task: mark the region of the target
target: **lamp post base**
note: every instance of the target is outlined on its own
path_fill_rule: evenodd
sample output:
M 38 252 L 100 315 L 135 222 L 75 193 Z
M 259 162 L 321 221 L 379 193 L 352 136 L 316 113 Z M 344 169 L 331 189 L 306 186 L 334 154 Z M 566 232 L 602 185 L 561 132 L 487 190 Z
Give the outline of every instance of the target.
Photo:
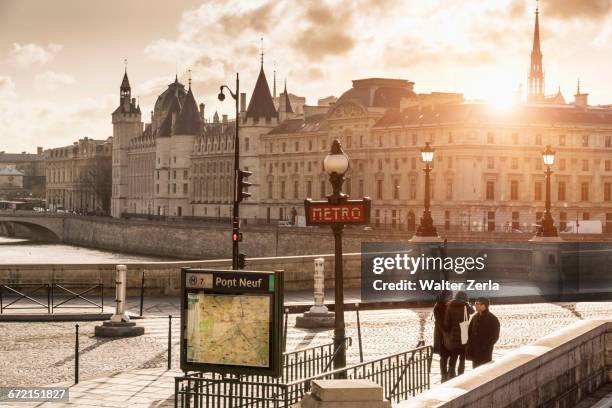
M 410 240 L 409 238 L 409 242 L 443 242 L 444 240 L 439 236 L 424 236 L 414 235 Z

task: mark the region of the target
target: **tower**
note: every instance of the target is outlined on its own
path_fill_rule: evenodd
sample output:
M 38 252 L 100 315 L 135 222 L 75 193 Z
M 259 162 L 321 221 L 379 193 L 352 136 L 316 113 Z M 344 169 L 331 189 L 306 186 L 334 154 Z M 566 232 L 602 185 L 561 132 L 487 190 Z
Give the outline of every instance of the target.
M 293 116 L 294 111 L 293 111 L 287 89 L 286 79 L 284 89 L 280 96 L 279 103 L 278 114 L 279 122 L 282 122 L 287 119 L 291 119 Z
M 143 127 L 140 108 L 137 106 L 135 98 L 131 98 L 131 88 L 128 77 L 126 68 L 123 79 L 120 86 L 120 100 L 119 107 L 112 113 L 113 133 L 112 164 L 112 183 L 111 216 L 117 218 L 121 217 L 121 215 L 128 212 L 127 201 L 128 193 L 128 150 L 130 145 L 130 141 L 135 137 L 141 136 Z
M 544 98 L 544 73 L 542 63 L 542 54 L 540 46 L 539 19 L 539 7 L 536 5 L 535 18 L 535 23 L 530 69 L 528 83 L 528 96 L 527 100 L 530 102 L 542 101 Z

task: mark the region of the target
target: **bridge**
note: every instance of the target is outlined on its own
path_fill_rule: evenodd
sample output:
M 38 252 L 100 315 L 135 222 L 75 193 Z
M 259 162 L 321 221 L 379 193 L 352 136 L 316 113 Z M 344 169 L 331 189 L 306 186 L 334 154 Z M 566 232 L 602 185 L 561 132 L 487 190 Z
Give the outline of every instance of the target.
M 29 211 L 10 211 L 0 211 L 0 235 L 13 236 L 27 236 L 32 239 L 50 242 L 59 242 L 63 241 L 64 235 L 64 221 L 66 216 L 62 214 L 57 214 L 37 213 Z

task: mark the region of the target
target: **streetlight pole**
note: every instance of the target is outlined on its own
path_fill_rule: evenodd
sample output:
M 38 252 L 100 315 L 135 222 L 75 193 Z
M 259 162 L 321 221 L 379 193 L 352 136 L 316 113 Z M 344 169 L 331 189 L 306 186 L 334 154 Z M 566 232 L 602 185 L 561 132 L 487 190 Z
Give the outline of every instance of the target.
M 342 239 L 344 224 L 337 224 L 332 226 L 335 247 L 334 256 L 334 311 L 335 315 L 334 336 L 334 348 L 335 352 L 334 361 L 334 370 L 346 367 L 346 338 L 344 314 L 343 271 L 343 258 Z M 332 194 L 327 197 L 330 204 L 341 204 L 347 202 L 347 195 L 342 192 L 342 187 L 344 180 L 344 175 L 348 169 L 349 165 L 349 159 L 343 151 L 341 146 L 338 140 L 334 140 L 332 144 L 331 151 L 324 161 L 324 168 L 328 172 L 330 182 L 332 185 Z M 336 378 L 346 378 L 346 373 L 336 374 Z
M 234 152 L 234 177 L 233 200 L 232 223 L 232 269 L 237 271 L 238 267 L 240 229 L 239 206 L 239 195 L 242 191 L 238 191 L 239 171 L 239 97 L 240 93 L 239 84 L 239 74 L 236 73 L 235 93 L 226 85 L 221 85 L 218 99 L 221 101 L 225 100 L 225 96 L 223 92 L 224 88 L 229 92 L 231 96 L 235 101 L 235 129 Z
M 422 159 L 425 163 L 425 168 L 423 169 L 425 173 L 425 187 L 424 210 L 423 214 L 421 218 L 419 227 L 418 227 L 415 235 L 419 237 L 437 237 L 438 235 L 436 228 L 434 227 L 430 209 L 430 173 L 432 169 L 430 164 L 433 160 L 434 151 L 428 141 L 425 147 L 421 151 Z
M 549 144 L 542 154 L 544 163 L 547 167 L 545 172 L 546 180 L 545 212 L 541 222 L 541 226 L 536 235 L 542 237 L 558 237 L 558 233 L 553 220 L 551 212 L 551 196 L 550 187 L 552 171 L 550 166 L 554 163 L 555 153 L 551 148 Z

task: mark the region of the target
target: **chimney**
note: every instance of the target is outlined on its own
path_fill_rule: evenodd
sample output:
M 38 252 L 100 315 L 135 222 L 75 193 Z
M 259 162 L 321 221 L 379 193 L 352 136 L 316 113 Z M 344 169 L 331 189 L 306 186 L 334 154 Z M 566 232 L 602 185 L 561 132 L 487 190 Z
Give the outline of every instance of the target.
M 246 93 L 240 93 L 240 112 L 245 112 L 246 110 Z
M 574 104 L 575 106 L 584 108 L 588 106 L 588 93 L 579 93 L 575 95 L 575 99 Z
M 222 117 L 222 123 L 227 124 L 228 122 L 228 116 L 227 114 L 223 114 Z
M 42 155 L 43 153 L 43 147 L 39 146 L 37 148 L 37 153 L 38 155 Z
M 200 117 L 201 121 L 204 121 L 205 115 L 205 105 L 204 103 L 200 103 L 199 106 L 200 113 Z

